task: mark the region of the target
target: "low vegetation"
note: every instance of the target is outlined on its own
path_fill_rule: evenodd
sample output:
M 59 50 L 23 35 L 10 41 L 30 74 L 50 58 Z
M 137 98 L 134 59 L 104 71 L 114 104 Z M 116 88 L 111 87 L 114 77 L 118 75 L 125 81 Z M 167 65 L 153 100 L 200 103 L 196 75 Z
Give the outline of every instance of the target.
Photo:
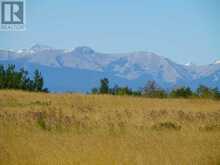
M 220 99 L 220 92 L 218 88 L 210 88 L 206 86 L 202 85 L 199 86 L 195 92 L 191 88 L 182 86 L 183 87 L 178 87 L 171 90 L 165 90 L 158 86 L 156 82 L 154 81 L 148 81 L 144 88 L 139 90 L 133 90 L 127 87 L 128 86 L 122 87 L 116 85 L 112 88 L 109 87 L 109 80 L 106 78 L 100 80 L 100 87 L 98 88 L 93 88 L 91 92 L 93 94 L 105 94 L 118 95 L 123 96 L 121 95 L 139 96 L 151 98 L 205 98 L 216 99 Z
M 153 99 L 141 97 L 102 95 L 60 94 L 38 93 L 8 90 L 0 90 L 0 165 L 71 165 L 75 164 L 114 165 L 126 164 L 127 165 L 140 165 L 142 164 L 163 165 L 177 164 L 220 165 L 220 106 L 219 101 L 211 99 L 188 99 L 176 98 Z

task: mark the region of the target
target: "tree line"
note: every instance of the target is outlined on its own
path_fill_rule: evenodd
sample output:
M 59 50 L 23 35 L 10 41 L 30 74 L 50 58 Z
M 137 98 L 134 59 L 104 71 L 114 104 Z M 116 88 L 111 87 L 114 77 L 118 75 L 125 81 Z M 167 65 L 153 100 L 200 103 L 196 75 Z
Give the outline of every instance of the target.
M 112 88 L 110 87 L 108 78 L 104 78 L 100 80 L 100 87 L 92 89 L 91 94 L 104 94 L 119 95 L 142 96 L 152 98 L 205 98 L 220 99 L 220 92 L 218 88 L 212 88 L 202 85 L 201 85 L 195 90 L 193 90 L 189 87 L 181 87 L 175 88 L 171 90 L 165 90 L 158 85 L 155 81 L 148 81 L 144 87 L 138 90 L 134 90 L 126 86 L 124 87 L 116 85 Z M 47 88 L 44 88 L 44 80 L 39 70 L 35 70 L 31 79 L 28 72 L 23 68 L 16 70 L 15 65 L 10 64 L 6 67 L 0 64 L 0 89 L 18 89 L 30 91 L 41 92 L 49 92 Z
M 0 89 L 18 89 L 30 91 L 43 92 L 48 92 L 48 88 L 44 88 L 44 80 L 39 70 L 35 70 L 32 80 L 28 75 L 28 71 L 27 71 L 23 68 L 19 69 L 21 70 L 16 70 L 15 65 L 11 65 L 11 64 L 6 67 L 5 67 L 2 65 L 0 65 Z
M 206 86 L 202 85 L 200 85 L 197 89 L 193 91 L 190 87 L 180 87 L 170 90 L 165 90 L 160 87 L 155 81 L 148 81 L 144 87 L 142 89 L 138 90 L 131 90 L 133 89 L 126 87 L 128 86 L 122 87 L 116 85 L 112 88 L 110 88 L 109 82 L 110 81 L 106 78 L 100 80 L 100 86 L 97 88 L 93 88 L 91 92 L 93 94 L 102 94 L 121 95 L 141 96 L 152 98 L 203 98 L 220 99 L 220 92 L 218 88 L 210 88 Z

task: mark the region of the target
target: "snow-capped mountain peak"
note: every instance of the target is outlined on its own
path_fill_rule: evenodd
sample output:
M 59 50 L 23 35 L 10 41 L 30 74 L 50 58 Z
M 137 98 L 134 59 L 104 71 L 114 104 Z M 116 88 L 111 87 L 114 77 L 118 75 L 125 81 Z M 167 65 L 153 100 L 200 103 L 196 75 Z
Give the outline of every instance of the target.
M 220 60 L 217 60 L 213 63 L 216 64 L 220 64 Z
M 194 64 L 195 63 L 189 62 L 184 65 L 186 66 L 193 66 Z
M 39 44 L 35 44 L 29 49 L 36 52 L 40 51 L 49 50 L 53 49 L 52 48 L 52 47 L 45 45 Z
M 73 53 L 84 55 L 88 55 L 96 53 L 95 52 L 92 48 L 84 46 L 79 46 L 81 47 L 76 47 L 73 51 L 75 52 Z

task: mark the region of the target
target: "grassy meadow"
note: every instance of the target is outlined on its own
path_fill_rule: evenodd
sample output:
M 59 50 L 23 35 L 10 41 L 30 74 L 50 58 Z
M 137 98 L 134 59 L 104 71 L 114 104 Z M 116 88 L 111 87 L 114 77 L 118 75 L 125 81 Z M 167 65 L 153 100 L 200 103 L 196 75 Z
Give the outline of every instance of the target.
M 8 90 L 2 90 L 0 93 L 0 165 L 152 165 L 220 165 L 220 101 L 204 99 L 152 99 L 137 97 L 98 95 L 66 94 L 54 94 L 36 93 Z

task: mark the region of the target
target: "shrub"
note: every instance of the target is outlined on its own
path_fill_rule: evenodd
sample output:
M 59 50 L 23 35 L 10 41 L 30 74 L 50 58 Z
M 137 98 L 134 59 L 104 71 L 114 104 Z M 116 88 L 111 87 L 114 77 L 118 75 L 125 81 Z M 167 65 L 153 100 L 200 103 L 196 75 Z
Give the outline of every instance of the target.
M 200 130 L 207 131 L 219 131 L 220 129 L 220 124 L 209 124 L 207 125 L 206 125 L 202 127 L 200 127 Z
M 45 114 L 41 112 L 39 112 L 36 117 L 37 117 L 37 123 L 39 127 L 45 130 L 47 129 L 46 124 L 45 118 Z
M 178 88 L 171 91 L 170 96 L 176 98 L 188 98 L 192 96 L 193 96 L 193 92 L 192 91 L 189 87 L 180 87 L 182 88 Z
M 152 129 L 159 130 L 181 130 L 181 126 L 175 123 L 171 122 L 162 122 L 157 124 L 156 124 L 152 126 Z

